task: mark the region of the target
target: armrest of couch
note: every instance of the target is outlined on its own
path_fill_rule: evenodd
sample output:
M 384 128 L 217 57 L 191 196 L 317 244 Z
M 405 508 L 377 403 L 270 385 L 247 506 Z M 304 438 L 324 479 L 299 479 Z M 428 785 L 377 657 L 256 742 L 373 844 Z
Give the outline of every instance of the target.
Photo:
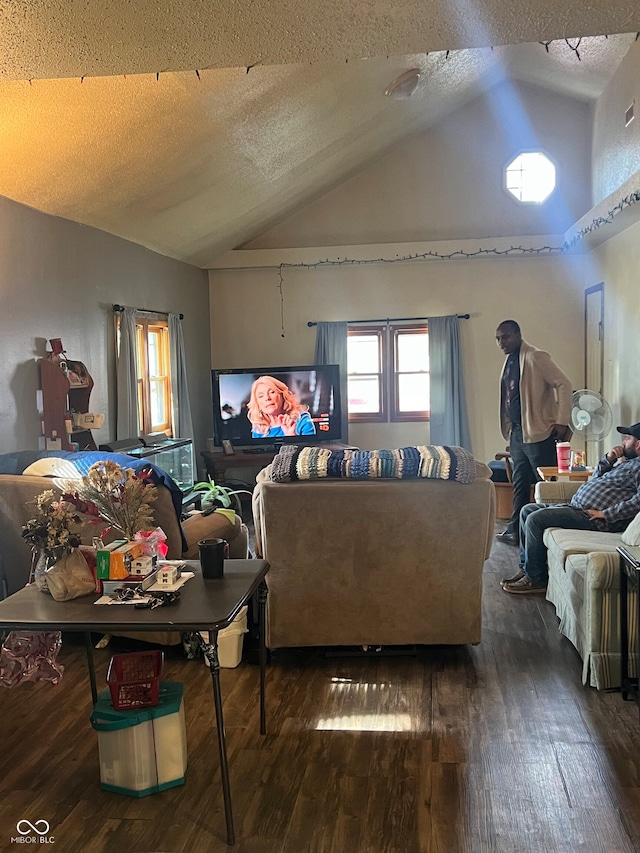
M 182 527 L 187 541 L 187 550 L 181 554 L 183 559 L 198 560 L 199 556 L 198 542 L 203 539 L 210 538 L 216 538 L 225 539 L 229 544 L 229 558 L 234 559 L 246 559 L 248 552 L 248 530 L 237 513 L 234 522 L 230 522 L 224 514 L 214 512 L 206 516 L 199 512 L 195 512 L 183 521 Z
M 536 503 L 551 504 L 569 503 L 572 497 L 583 483 L 568 480 L 562 481 L 544 481 L 536 483 L 534 494 Z

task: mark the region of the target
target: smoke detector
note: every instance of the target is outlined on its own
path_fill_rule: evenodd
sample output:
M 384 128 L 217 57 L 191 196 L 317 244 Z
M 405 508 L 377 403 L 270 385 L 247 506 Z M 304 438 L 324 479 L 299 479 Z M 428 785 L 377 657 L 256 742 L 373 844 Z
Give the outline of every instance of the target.
M 413 68 L 401 74 L 391 82 L 385 91 L 385 95 L 397 100 L 401 100 L 408 99 L 414 92 L 417 86 L 421 76 L 421 70 L 418 68 Z

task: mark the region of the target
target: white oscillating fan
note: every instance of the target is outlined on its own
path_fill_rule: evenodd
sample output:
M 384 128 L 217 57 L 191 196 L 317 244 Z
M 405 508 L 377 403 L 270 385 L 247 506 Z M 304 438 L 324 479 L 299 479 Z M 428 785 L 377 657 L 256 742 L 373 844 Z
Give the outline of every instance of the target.
M 572 398 L 571 425 L 574 432 L 578 434 L 587 441 L 597 441 L 607 436 L 611 431 L 613 424 L 613 415 L 609 405 L 599 392 L 586 389 L 574 391 Z

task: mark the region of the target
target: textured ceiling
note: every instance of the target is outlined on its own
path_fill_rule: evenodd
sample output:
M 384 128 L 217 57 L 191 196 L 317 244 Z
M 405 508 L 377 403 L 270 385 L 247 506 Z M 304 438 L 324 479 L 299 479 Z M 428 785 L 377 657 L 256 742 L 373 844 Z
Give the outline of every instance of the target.
M 491 0 L 472 6 L 462 0 L 424 4 L 413 0 L 387 5 L 375 0 L 302 4 L 287 0 L 264 2 L 148 2 L 73 0 L 0 0 L 0 158 L 0 194 L 41 210 L 100 228 L 173 257 L 206 267 L 225 251 L 251 240 L 270 225 L 335 186 L 407 135 L 435 122 L 505 74 L 587 100 L 600 93 L 640 28 L 640 6 L 635 2 L 558 3 Z M 409 101 L 397 102 L 382 95 L 390 80 L 412 66 L 422 69 L 421 85 Z M 581 62 L 562 41 L 552 44 L 548 55 L 541 45 L 520 42 L 630 30 L 633 35 L 584 39 L 580 47 Z M 460 48 L 501 44 L 516 46 L 467 50 Z

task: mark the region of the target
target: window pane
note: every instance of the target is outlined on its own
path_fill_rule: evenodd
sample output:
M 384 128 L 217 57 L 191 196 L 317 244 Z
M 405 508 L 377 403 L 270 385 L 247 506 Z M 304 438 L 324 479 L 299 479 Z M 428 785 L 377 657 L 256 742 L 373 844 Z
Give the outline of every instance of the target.
M 348 409 L 349 413 L 380 413 L 380 386 L 379 379 L 376 375 L 375 377 L 348 377 Z
M 158 380 L 150 379 L 150 400 L 152 428 L 162 425 L 166 422 L 166 409 L 165 386 L 164 380 Z
M 401 372 L 428 371 L 429 367 L 428 336 L 426 332 L 422 333 L 400 333 L 397 337 L 397 357 L 398 359 L 397 370 Z
M 406 374 L 397 376 L 398 382 L 398 408 L 399 412 L 417 412 L 429 410 L 429 399 L 430 383 L 428 374 Z
M 348 337 L 347 345 L 348 347 L 348 373 L 380 373 L 379 352 L 379 344 L 377 335 L 353 335 Z
M 161 343 L 160 338 L 160 334 L 157 332 L 150 331 L 148 337 L 148 350 L 149 370 L 150 376 L 157 376 L 162 373 L 161 366 L 161 360 L 160 349 Z

